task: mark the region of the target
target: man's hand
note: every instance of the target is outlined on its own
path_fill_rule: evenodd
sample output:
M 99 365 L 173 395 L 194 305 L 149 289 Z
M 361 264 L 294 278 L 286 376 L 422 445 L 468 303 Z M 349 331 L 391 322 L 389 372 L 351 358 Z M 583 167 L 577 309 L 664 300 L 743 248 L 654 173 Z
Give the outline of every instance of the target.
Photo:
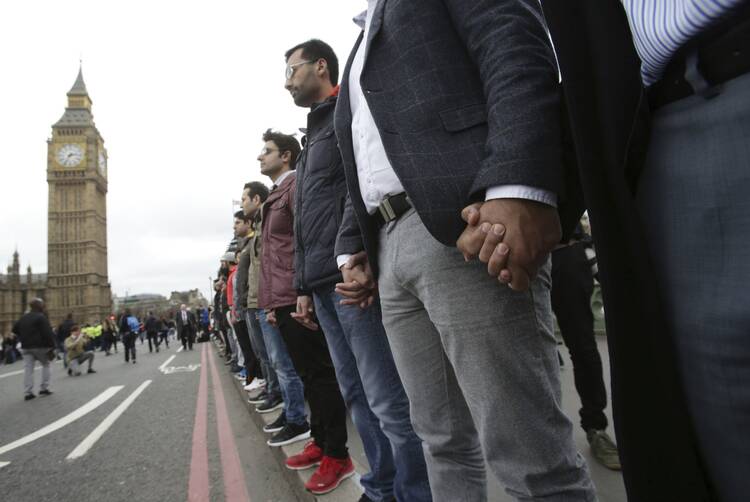
M 344 282 L 336 284 L 336 292 L 345 297 L 340 303 L 343 305 L 358 305 L 363 309 L 369 307 L 373 302 L 377 291 L 377 287 L 374 277 L 367 255 L 364 250 L 351 256 L 346 264 L 342 265 L 341 270 Z
M 272 326 L 277 327 L 277 321 L 275 311 L 275 309 L 270 309 L 266 311 L 266 319 L 268 323 Z
M 457 246 L 467 261 L 477 257 L 484 263 L 488 263 L 488 273 L 502 282 L 509 284 L 512 289 L 522 291 L 527 290 L 539 267 L 543 265 L 548 254 L 561 239 L 561 230 L 559 218 L 556 208 L 534 201 L 522 199 L 494 199 L 481 204 L 473 204 L 462 210 L 462 217 L 467 223 L 467 227 L 457 241 Z
M 303 326 L 312 331 L 316 331 L 320 328 L 313 318 L 314 308 L 312 297 L 308 296 L 298 296 L 297 299 L 296 312 L 289 315 Z

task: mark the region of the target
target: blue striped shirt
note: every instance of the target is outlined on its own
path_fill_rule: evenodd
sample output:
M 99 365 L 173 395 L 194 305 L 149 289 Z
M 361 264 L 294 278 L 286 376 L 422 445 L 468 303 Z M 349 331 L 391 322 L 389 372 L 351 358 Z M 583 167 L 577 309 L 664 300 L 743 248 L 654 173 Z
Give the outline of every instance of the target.
M 658 81 L 677 50 L 737 6 L 742 4 L 747 0 L 621 0 L 627 13 L 636 48 L 642 61 L 641 73 L 644 84 L 648 86 Z

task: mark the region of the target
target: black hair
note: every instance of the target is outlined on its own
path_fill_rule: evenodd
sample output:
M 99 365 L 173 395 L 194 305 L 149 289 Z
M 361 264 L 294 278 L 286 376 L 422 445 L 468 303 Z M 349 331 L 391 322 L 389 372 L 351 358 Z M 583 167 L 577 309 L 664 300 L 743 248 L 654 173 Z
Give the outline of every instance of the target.
M 251 198 L 257 195 L 260 197 L 261 202 L 265 202 L 269 194 L 269 190 L 267 186 L 261 182 L 257 181 L 249 182 L 244 185 L 243 190 L 245 189 L 249 190 L 249 195 Z
M 338 59 L 333 50 L 328 44 L 318 39 L 312 39 L 294 46 L 285 53 L 285 60 L 288 60 L 295 51 L 302 49 L 302 57 L 307 60 L 316 61 L 323 59 L 327 62 L 330 82 L 334 86 L 338 85 L 339 67 Z
M 279 156 L 288 151 L 291 155 L 290 163 L 291 169 L 295 168 L 296 161 L 301 149 L 300 145 L 296 138 L 292 135 L 287 135 L 277 131 L 273 131 L 272 129 L 267 129 L 262 138 L 264 142 L 272 141 L 279 149 Z
M 243 211 L 241 210 L 234 213 L 234 218 L 242 220 L 245 224 L 251 221 L 251 217 L 245 215 Z

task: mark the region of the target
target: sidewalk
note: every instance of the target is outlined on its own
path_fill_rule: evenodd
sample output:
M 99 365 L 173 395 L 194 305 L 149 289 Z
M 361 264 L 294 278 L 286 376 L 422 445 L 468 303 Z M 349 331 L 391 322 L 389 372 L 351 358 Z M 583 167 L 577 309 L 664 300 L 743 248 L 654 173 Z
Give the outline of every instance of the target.
M 563 408 L 575 425 L 574 433 L 577 446 L 588 463 L 598 494 L 599 502 L 627 502 L 621 474 L 604 468 L 591 456 L 585 434 L 579 426 L 578 412 L 580 402 L 574 386 L 572 366 L 566 348 L 560 344 L 559 349 L 564 361 L 564 365 L 561 370 L 561 379 L 563 394 Z M 358 483 L 359 477 L 369 471 L 360 439 L 350 419 L 348 423 L 350 453 L 356 469 L 355 475 L 343 482 L 335 491 L 322 496 L 316 496 L 306 491 L 303 485 L 315 470 L 295 471 L 285 469 L 289 483 L 295 490 L 301 501 L 356 502 L 362 494 L 362 490 Z M 241 382 L 233 378 L 239 397 L 247 408 L 250 417 L 260 430 L 277 417 L 278 413 L 262 414 L 255 412 L 255 405 L 247 404 L 247 395 Z M 515 499 L 506 494 L 501 485 L 488 472 L 488 502 L 515 502 Z M 302 441 L 297 443 L 279 448 L 267 448 L 283 467 L 286 457 L 300 453 L 306 441 Z M 603 364 L 605 380 L 609 397 L 609 361 L 606 338 L 598 335 L 597 340 Z M 610 422 L 609 433 L 614 438 L 611 414 L 609 407 L 605 412 Z

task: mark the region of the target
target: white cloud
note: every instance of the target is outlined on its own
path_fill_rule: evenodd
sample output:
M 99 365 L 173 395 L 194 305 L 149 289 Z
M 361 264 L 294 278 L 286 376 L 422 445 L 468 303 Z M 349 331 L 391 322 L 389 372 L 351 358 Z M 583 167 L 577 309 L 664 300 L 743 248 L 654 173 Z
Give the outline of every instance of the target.
M 46 140 L 65 107 L 66 95 L 77 75 L 79 57 L 83 57 L 84 78 L 93 102 L 93 113 L 109 154 L 108 238 L 110 279 L 116 294 L 148 292 L 161 293 L 198 287 L 208 295 L 208 277 L 215 274 L 218 258 L 231 236 L 232 199 L 239 199 L 243 182 L 262 178 L 255 159 L 262 145 L 260 136 L 268 126 L 291 132 L 304 125 L 306 111 L 295 107 L 283 86 L 284 51 L 297 43 L 316 36 L 333 45 L 343 66 L 359 31 L 350 20 L 367 3 L 338 0 L 319 2 L 306 0 L 181 2 L 136 0 L 128 2 L 70 0 L 65 2 L 47 0 L 32 2 L 3 2 L 0 6 L 0 38 L 2 73 L 0 92 L 5 102 L 0 120 L 0 176 L 3 188 L 0 198 L 0 267 L 9 262 L 17 245 L 24 269 L 28 263 L 38 272 L 46 270 L 47 227 Z

